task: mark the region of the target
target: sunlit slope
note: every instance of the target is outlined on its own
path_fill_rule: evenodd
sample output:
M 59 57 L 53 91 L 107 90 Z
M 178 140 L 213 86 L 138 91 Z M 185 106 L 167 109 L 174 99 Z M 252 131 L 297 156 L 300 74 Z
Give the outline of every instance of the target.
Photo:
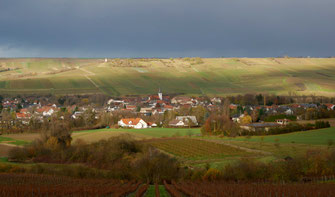
M 197 95 L 201 94 L 218 95 L 254 93 L 265 93 L 309 95 L 311 94 L 333 96 L 335 95 L 335 58 L 215 58 L 211 59 L 199 58 L 182 58 L 178 59 L 109 59 L 106 64 L 103 59 L 0 59 L 0 93 L 10 93 L 14 94 L 23 93 L 81 94 L 96 93 L 103 93 L 116 96 L 123 95 L 135 95 L 156 93 L 159 87 L 166 93 L 180 93 Z

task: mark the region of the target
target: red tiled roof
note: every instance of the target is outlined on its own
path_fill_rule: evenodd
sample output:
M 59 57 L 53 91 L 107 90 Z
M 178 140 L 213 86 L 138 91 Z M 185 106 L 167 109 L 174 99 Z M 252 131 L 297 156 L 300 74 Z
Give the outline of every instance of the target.
M 232 109 L 237 109 L 237 105 L 230 105 L 229 108 Z
M 164 108 L 173 109 L 173 106 L 169 105 L 165 105 Z
M 140 118 L 124 118 L 126 119 L 121 119 L 123 123 L 127 124 L 128 125 L 136 125 L 141 121 L 139 120 L 143 120 Z
M 331 108 L 335 106 L 334 104 L 323 104 L 328 107 L 326 108 Z
M 30 118 L 31 116 L 31 114 L 17 113 L 16 112 L 16 117 L 19 118 Z
M 136 106 L 134 105 L 128 105 L 127 104 L 126 109 L 136 109 Z
M 20 111 L 20 113 L 25 113 L 29 112 L 27 108 L 22 108 Z
M 43 106 L 43 107 L 36 109 L 36 112 L 41 113 L 50 111 L 51 109 L 56 110 L 54 107 L 47 106 Z

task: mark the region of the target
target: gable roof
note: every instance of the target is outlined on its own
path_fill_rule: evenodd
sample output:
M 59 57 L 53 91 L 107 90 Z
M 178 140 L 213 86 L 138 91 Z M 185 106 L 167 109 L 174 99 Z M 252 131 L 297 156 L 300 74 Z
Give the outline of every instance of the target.
M 178 124 L 179 122 L 183 122 L 185 126 L 187 126 L 187 122 L 186 124 L 185 122 L 181 120 L 175 119 L 176 120 L 171 120 L 169 123 L 169 125 L 173 126 L 174 125 Z
M 20 111 L 20 113 L 28 113 L 29 112 L 27 108 L 22 108 Z
M 29 118 L 33 115 L 30 114 L 20 113 L 16 113 L 16 117 L 19 118 Z
M 139 118 L 125 118 L 123 119 L 120 120 L 125 124 L 130 125 L 136 125 L 143 119 Z
M 47 112 L 49 112 L 52 108 L 55 112 L 56 110 L 56 108 L 48 106 L 43 106 L 43 107 L 36 109 L 36 112 L 40 113 Z

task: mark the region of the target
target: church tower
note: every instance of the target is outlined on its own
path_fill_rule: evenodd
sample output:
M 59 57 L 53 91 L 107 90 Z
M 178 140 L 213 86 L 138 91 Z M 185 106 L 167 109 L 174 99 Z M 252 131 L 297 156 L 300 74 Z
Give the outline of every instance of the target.
M 159 89 L 158 95 L 160 100 L 163 100 L 163 95 L 160 88 Z

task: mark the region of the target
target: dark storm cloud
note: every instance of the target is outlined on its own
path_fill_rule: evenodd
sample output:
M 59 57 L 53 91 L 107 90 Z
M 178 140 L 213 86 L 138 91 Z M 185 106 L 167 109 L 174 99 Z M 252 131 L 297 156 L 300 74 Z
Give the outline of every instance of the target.
M 80 57 L 168 57 L 191 56 L 213 57 L 230 56 L 243 56 L 256 57 L 289 55 L 294 56 L 335 56 L 335 21 L 335 0 L 282 0 L 278 1 L 260 0 L 146 0 L 0 0 L 0 56 Z

